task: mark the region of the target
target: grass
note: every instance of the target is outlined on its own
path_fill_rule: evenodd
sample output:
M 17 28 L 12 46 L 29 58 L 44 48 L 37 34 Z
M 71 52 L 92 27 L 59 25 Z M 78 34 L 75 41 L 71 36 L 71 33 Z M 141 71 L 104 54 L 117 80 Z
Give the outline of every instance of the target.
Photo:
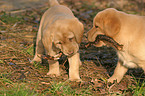
M 90 87 L 89 87 L 86 89 L 84 89 L 82 88 L 81 92 L 80 92 L 75 89 L 71 88 L 70 83 L 69 85 L 69 81 L 59 82 L 59 83 L 54 81 L 50 83 L 50 86 L 45 90 L 44 90 L 40 93 L 39 93 L 36 91 L 38 86 L 38 84 L 35 84 L 35 86 L 31 86 L 31 84 L 27 84 L 23 82 L 19 83 L 15 83 L 8 79 L 4 78 L 0 78 L 0 96 L 45 96 L 49 95 L 54 96 L 89 96 L 90 94 L 90 96 L 93 94 L 90 91 Z M 134 96 L 144 96 L 145 94 L 145 81 L 142 82 L 142 83 L 139 81 L 141 80 L 136 80 L 136 86 L 128 86 L 128 89 L 123 91 L 125 92 L 121 94 L 119 93 L 113 93 L 111 94 L 116 94 L 116 96 L 123 96 L 127 94 L 128 94 L 128 92 L 134 93 L 131 95 Z M 140 86 L 140 82 L 141 84 Z
M 8 24 L 14 24 L 14 23 L 19 22 L 22 21 L 20 22 L 25 21 L 21 18 L 23 17 L 13 16 L 9 15 L 11 14 L 7 14 L 4 12 L 3 11 L 0 15 L 1 19 L 0 20 L 5 23 Z
M 75 96 L 76 92 L 76 91 L 71 88 L 70 85 L 64 85 L 68 82 L 66 80 L 65 82 L 61 82 L 57 83 L 55 82 L 51 84 L 51 89 L 47 90 L 46 93 L 50 93 L 54 96 L 60 95 L 64 96 L 65 95 L 69 95 L 74 94 Z
M 58 96 L 56 95 L 63 96 L 77 96 L 75 95 L 81 96 L 92 95 L 90 91 L 89 93 L 90 89 L 89 88 L 91 87 L 89 87 L 86 89 L 82 89 L 80 93 L 78 90 L 72 89 L 70 85 L 67 83 L 70 81 L 66 81 L 64 82 L 55 83 L 55 82 L 51 84 L 51 88 L 49 92 L 50 92 L 54 95 L 52 96 Z
M 23 16 L 19 15 L 21 16 L 15 16 L 17 15 L 13 16 L 9 15 L 11 14 L 7 14 L 4 12 L 0 12 L 0 24 L 3 26 L 0 27 L 0 31 L 4 31 L 5 33 L 6 30 L 10 30 L 14 28 L 13 27 L 17 25 L 17 23 L 24 23 L 24 21 Z
M 36 69 L 42 68 L 41 63 L 42 62 L 37 62 L 35 61 L 34 60 L 33 65 Z
M 30 90 L 28 86 L 27 87 L 25 83 L 15 83 L 8 79 L 4 78 L 0 78 L 0 86 L 1 84 L 0 89 L 0 96 L 35 96 L 33 95 L 38 96 L 38 93 L 35 93 L 35 88 L 32 90 Z
M 118 94 L 118 96 L 126 96 L 127 94 L 131 94 L 133 96 L 145 96 L 145 80 L 141 81 L 140 79 L 138 80 L 132 75 L 133 78 L 135 82 L 134 81 L 135 84 L 128 85 L 128 88 L 126 90 L 122 90 L 125 91 L 121 94 Z
M 29 55 L 33 56 L 34 54 L 34 47 L 35 46 L 32 45 L 28 46 L 28 47 L 26 51 Z
M 89 91 L 89 88 L 85 89 L 86 90 L 82 89 L 82 92 L 77 92 L 77 90 L 72 89 L 70 85 L 68 83 L 69 81 L 62 82 L 56 83 L 57 82 L 53 82 L 49 85 L 51 86 L 42 92 L 40 93 L 39 93 L 36 91 L 38 86 L 38 85 L 37 83 L 35 87 L 33 86 L 29 86 L 32 84 L 27 84 L 23 82 L 19 83 L 15 83 L 8 79 L 4 78 L 0 78 L 0 84 L 1 82 L 0 91 L 0 96 L 45 96 L 49 95 L 54 96 L 77 96 L 75 95 L 80 96 L 92 95 L 91 94 Z
M 135 83 L 136 86 L 131 85 L 128 87 L 129 91 L 130 89 L 133 94 L 133 96 L 145 96 L 145 81 L 144 79 L 142 83 L 140 79 L 138 81 L 133 75 L 136 85 Z
M 33 95 L 38 96 L 38 93 L 34 93 L 34 90 L 30 91 L 31 90 L 27 89 L 25 85 L 19 84 L 21 85 L 13 85 L 16 86 L 8 90 L 7 89 L 3 89 L 1 92 L 2 94 L 0 96 L 35 96 Z

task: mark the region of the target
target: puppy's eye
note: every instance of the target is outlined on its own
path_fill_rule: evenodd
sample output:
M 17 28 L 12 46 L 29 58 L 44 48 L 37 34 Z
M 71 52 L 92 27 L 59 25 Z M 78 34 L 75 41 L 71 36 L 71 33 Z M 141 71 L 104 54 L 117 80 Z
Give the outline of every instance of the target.
M 95 28 L 98 28 L 97 24 L 96 26 L 95 24 Z
M 57 44 L 63 44 L 61 42 L 57 42 Z
M 73 39 L 74 38 L 69 38 L 69 41 L 72 41 Z

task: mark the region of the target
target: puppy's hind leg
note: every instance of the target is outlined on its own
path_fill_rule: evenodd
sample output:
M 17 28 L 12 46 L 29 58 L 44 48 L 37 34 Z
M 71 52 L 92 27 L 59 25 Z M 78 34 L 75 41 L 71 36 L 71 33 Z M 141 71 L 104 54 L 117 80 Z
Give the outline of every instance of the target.
M 40 58 L 42 54 L 44 54 L 45 51 L 44 48 L 41 37 L 41 29 L 40 27 L 37 35 L 36 46 L 35 55 L 32 61 L 30 62 L 37 61 L 37 62 L 41 61 L 41 58 Z

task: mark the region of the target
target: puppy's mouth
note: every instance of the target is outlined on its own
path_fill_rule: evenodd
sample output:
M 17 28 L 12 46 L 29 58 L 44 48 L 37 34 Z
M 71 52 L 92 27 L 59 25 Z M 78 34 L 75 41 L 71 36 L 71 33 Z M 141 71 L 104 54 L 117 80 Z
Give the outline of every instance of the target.
M 74 55 L 74 52 L 70 53 L 63 53 L 68 57 L 72 57 L 70 56 Z
M 122 45 L 117 42 L 112 38 L 108 36 L 100 34 L 99 36 L 98 34 L 94 42 L 90 42 L 85 46 L 87 47 L 91 45 L 91 44 L 95 44 L 97 48 L 98 47 L 102 47 L 101 46 L 110 44 L 114 46 L 111 47 L 114 47 L 118 50 L 122 50 L 123 49 L 123 45 Z
M 66 55 L 68 57 L 70 57 L 77 53 L 78 52 L 76 51 L 77 52 L 71 51 L 69 52 L 63 52 L 65 56 Z

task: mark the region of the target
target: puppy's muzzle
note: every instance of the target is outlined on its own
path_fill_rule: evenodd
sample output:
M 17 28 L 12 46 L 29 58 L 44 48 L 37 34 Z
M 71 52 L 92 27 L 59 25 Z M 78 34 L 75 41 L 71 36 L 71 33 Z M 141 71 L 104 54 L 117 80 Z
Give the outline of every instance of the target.
M 79 51 L 69 50 L 68 52 L 64 53 L 67 57 L 70 57 L 77 53 Z
M 74 51 L 67 51 L 69 52 L 65 53 L 64 54 L 69 57 L 73 55 L 74 53 Z

